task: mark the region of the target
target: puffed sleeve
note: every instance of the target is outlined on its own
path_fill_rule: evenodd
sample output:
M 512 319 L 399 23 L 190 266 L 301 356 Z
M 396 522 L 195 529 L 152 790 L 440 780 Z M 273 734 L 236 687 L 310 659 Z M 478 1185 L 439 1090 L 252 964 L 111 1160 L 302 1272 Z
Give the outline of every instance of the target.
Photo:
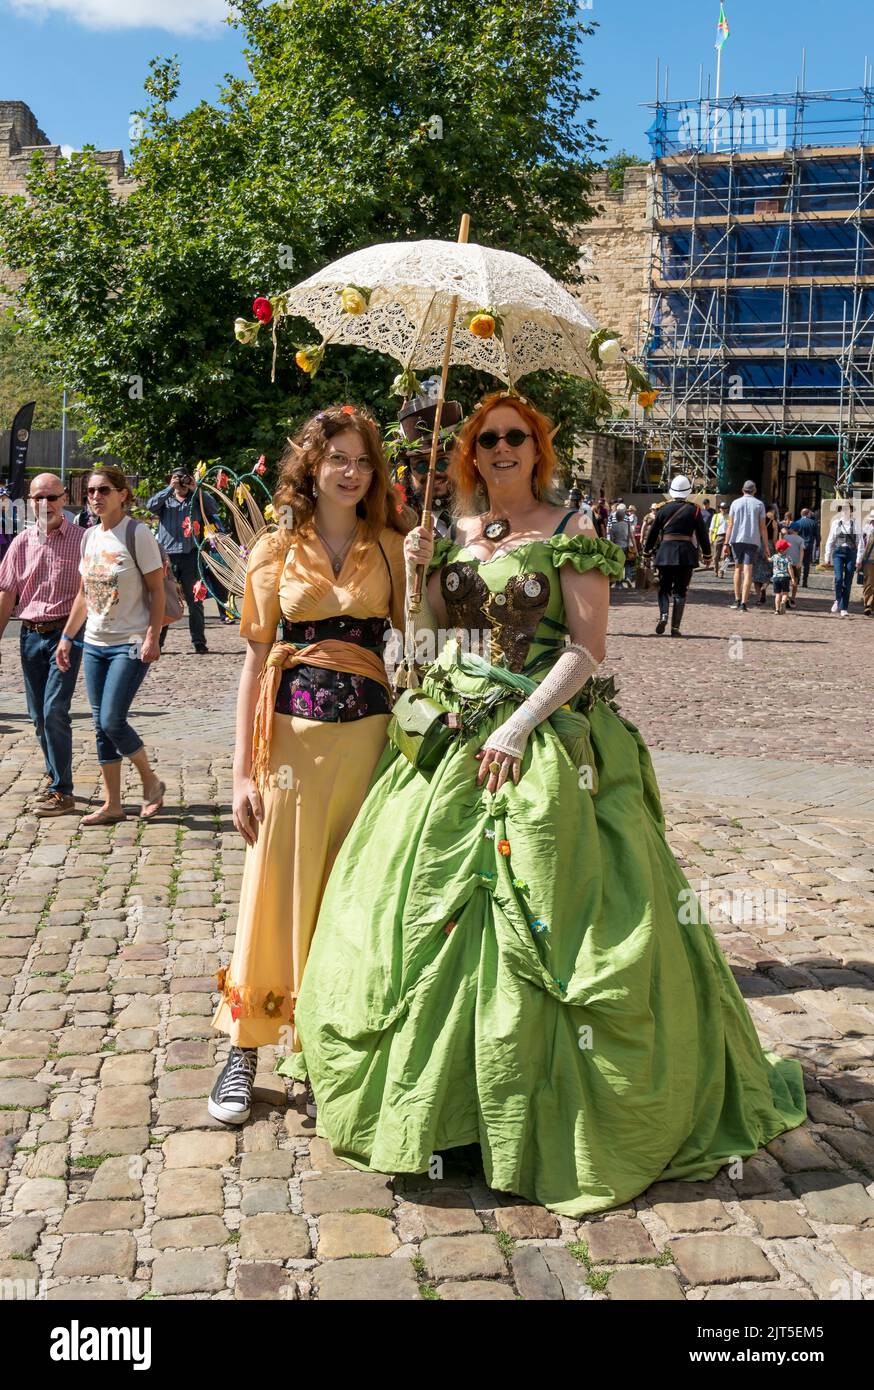
M 266 533 L 257 540 L 251 551 L 246 572 L 239 630 L 241 636 L 258 643 L 273 642 L 276 636 L 276 629 L 281 617 L 279 586 L 286 555 L 286 551 L 279 546 L 275 533 Z
M 582 535 L 571 536 L 559 535 L 550 538 L 548 542 L 555 567 L 559 568 L 569 562 L 577 572 L 584 573 L 597 568 L 611 580 L 620 580 L 624 577 L 626 557 L 622 549 L 608 540 Z

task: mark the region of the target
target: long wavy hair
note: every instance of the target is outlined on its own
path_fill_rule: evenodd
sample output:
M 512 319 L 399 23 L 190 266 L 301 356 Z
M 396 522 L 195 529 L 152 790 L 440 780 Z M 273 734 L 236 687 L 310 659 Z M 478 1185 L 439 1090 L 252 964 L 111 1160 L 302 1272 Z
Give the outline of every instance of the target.
M 454 490 L 456 515 L 463 516 L 481 513 L 489 508 L 488 492 L 476 465 L 476 442 L 491 411 L 501 406 L 512 406 L 523 419 L 533 436 L 538 449 L 538 456 L 532 476 L 532 495 L 540 500 L 553 501 L 551 482 L 557 465 L 551 437 L 553 429 L 552 421 L 522 396 L 509 395 L 504 391 L 495 391 L 485 396 L 464 423 L 457 438 L 450 463 L 449 474 Z
M 278 537 L 287 544 L 292 536 L 309 525 L 313 518 L 316 504 L 314 489 L 316 471 L 325 455 L 328 441 L 344 430 L 354 429 L 361 438 L 365 452 L 373 467 L 370 487 L 355 509 L 365 522 L 368 538 L 375 543 L 384 527 L 405 534 L 410 528 L 409 519 L 400 513 L 397 495 L 391 485 L 387 463 L 383 452 L 379 428 L 373 416 L 363 407 L 348 404 L 328 406 L 311 417 L 288 444 L 279 461 L 279 480 L 273 496 L 274 510 L 283 520 Z

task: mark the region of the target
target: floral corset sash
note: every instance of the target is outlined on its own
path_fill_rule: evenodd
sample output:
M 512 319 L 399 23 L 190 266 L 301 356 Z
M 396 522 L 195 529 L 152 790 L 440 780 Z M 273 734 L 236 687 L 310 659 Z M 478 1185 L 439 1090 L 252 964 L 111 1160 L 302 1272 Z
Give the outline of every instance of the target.
M 365 676 L 303 664 L 283 671 L 275 701 L 274 712 L 317 721 L 345 722 L 377 714 L 391 714 L 388 692 L 377 681 Z M 386 618 L 357 618 L 347 615 L 311 622 L 282 622 L 282 640 L 301 647 L 327 639 L 345 641 L 379 652 L 383 651 L 385 634 L 390 625 Z

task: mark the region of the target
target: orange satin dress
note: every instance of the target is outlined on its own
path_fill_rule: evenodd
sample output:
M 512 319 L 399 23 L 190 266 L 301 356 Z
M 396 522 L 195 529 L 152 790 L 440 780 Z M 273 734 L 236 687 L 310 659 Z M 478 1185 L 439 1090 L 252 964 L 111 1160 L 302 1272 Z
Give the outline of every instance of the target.
M 265 812 L 255 845 L 247 846 L 234 948 L 229 966 L 218 974 L 221 998 L 211 1024 L 243 1048 L 283 1043 L 289 1051 L 299 1050 L 293 1024 L 295 1005 L 326 882 L 337 853 L 356 816 L 385 743 L 387 714 L 376 714 L 344 722 L 315 720 L 274 712 L 270 734 L 268 770 L 261 784 Z M 273 532 L 258 539 L 249 558 L 239 632 L 254 642 L 275 642 L 278 622 L 316 622 L 333 617 L 368 618 L 390 617 L 394 627 L 402 629 L 405 576 L 402 535 L 386 527 L 379 536 L 386 559 L 360 526 L 339 574 L 335 576 L 327 552 L 311 527 L 287 537 Z

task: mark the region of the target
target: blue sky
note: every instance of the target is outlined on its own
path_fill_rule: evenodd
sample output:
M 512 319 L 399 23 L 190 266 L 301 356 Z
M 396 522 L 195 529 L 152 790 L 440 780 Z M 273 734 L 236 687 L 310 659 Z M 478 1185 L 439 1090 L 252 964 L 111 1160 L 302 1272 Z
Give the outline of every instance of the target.
M 0 0 L 0 98 L 27 101 L 50 140 L 79 149 L 86 141 L 104 149 L 128 147 L 129 113 L 142 102 L 142 82 L 151 57 L 178 53 L 182 66 L 182 106 L 213 98 L 225 72 L 244 73 L 240 35 L 220 23 L 225 0 Z M 584 18 L 599 22 L 597 32 L 585 45 L 588 81 L 602 93 L 584 114 L 594 116 L 612 151 L 622 147 L 641 155 L 649 152 L 644 133 L 650 118 L 638 103 L 654 99 L 656 60 L 669 67 L 671 98 L 696 96 L 700 64 L 714 73 L 717 0 L 593 0 L 580 6 Z M 723 94 L 794 90 L 803 46 L 807 48 L 807 88 L 855 87 L 862 83 L 864 53 L 874 62 L 874 25 L 871 21 L 871 0 L 784 0 L 724 0 L 731 32 L 723 50 Z

